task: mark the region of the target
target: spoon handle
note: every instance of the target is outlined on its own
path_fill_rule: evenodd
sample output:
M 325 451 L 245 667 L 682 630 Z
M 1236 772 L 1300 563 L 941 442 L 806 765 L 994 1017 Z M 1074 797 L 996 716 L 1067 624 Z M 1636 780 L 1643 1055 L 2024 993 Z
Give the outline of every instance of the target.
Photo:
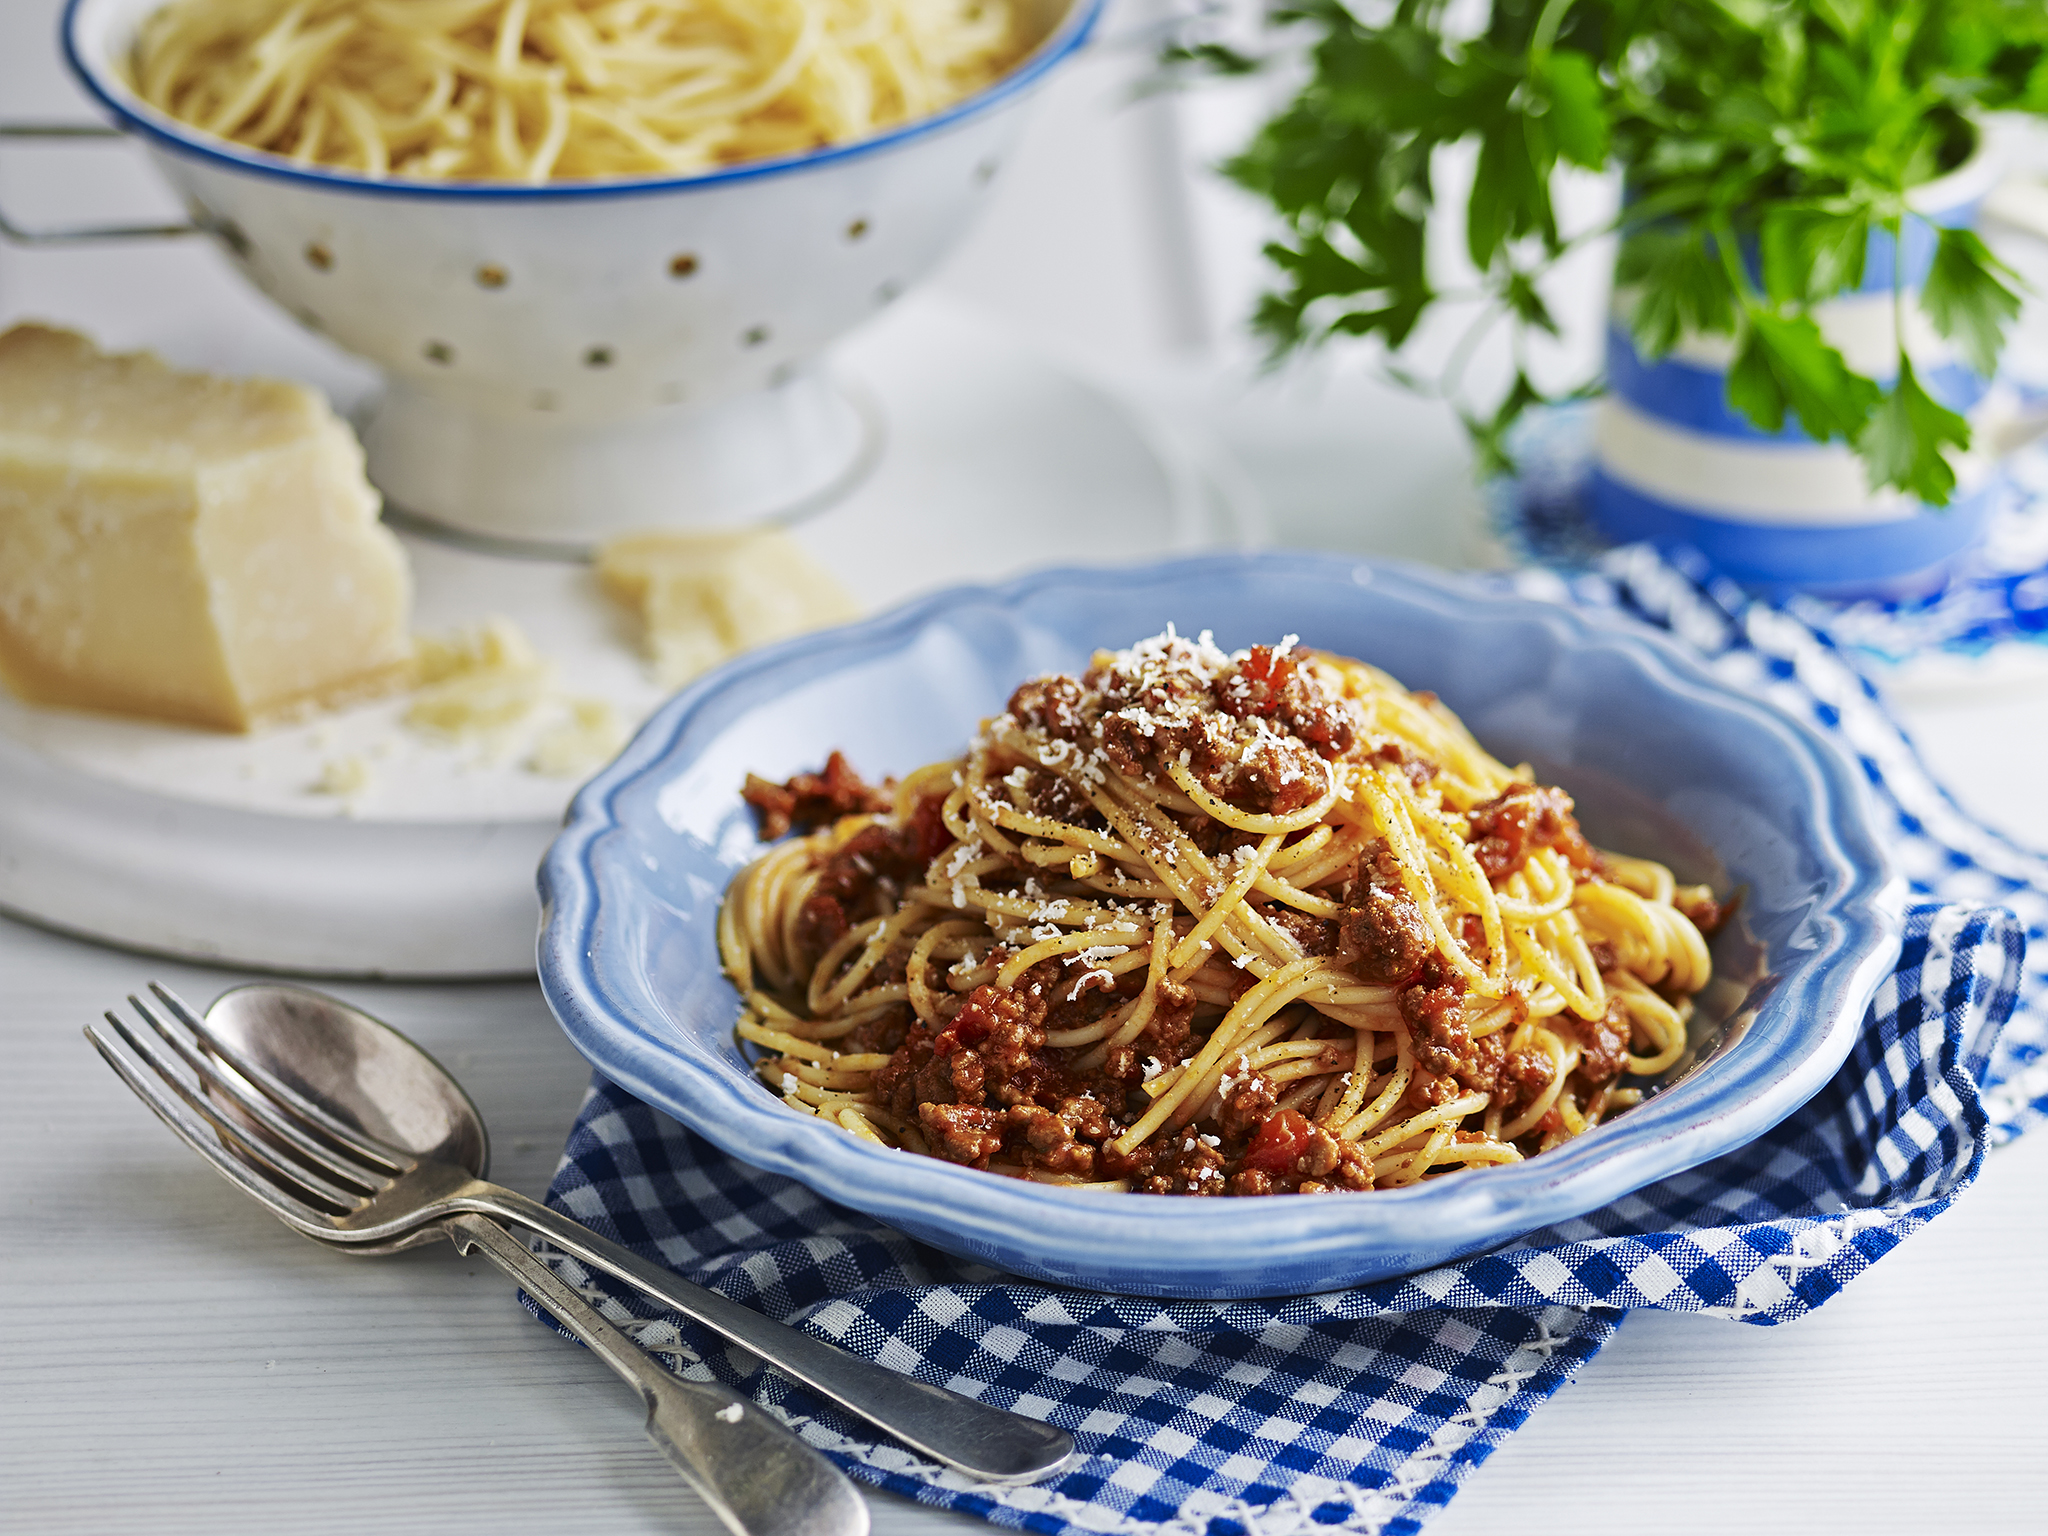
M 658 1364 L 497 1223 L 482 1215 L 460 1214 L 441 1223 L 460 1252 L 482 1251 L 641 1395 L 647 1409 L 646 1434 L 736 1536 L 867 1536 L 870 1520 L 866 1503 L 844 1475 L 758 1405 L 720 1385 L 683 1382 Z
M 458 1190 L 450 1203 L 464 1209 L 479 1210 L 537 1231 L 553 1245 L 639 1289 L 668 1308 L 745 1347 L 772 1366 L 934 1460 L 987 1482 L 1029 1482 L 1057 1470 L 1073 1455 L 1074 1442 L 1064 1431 L 895 1372 L 764 1316 L 654 1264 L 555 1211 L 513 1191 L 479 1181 Z

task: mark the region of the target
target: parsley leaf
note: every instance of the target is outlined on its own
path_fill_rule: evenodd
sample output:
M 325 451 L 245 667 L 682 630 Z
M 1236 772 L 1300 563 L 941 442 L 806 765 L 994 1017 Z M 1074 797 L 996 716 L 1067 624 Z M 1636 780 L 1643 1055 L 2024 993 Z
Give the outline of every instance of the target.
M 1612 141 L 1601 86 L 1593 60 L 1581 53 L 1562 49 L 1548 57 L 1545 72 L 1549 103 L 1549 119 L 1559 152 L 1571 162 L 1596 171 L 1607 165 Z
M 1946 505 L 1955 491 L 1956 477 L 1944 448 L 1967 448 L 1971 432 L 1964 418 L 1939 404 L 1920 385 L 1909 359 L 1901 357 L 1898 379 L 1889 395 L 1872 415 L 1859 443 L 1873 489 L 1894 486 L 1931 505 Z
M 2021 309 L 2019 295 L 2001 279 L 2016 274 L 1991 254 L 1979 237 L 1965 229 L 1941 229 L 1932 265 L 1922 290 L 1921 302 L 1938 332 L 1956 342 L 1969 364 L 1980 374 L 1988 376 L 1995 372 L 2007 327 Z
M 1629 323 L 1637 348 L 1652 360 L 1669 352 L 1686 333 L 1725 334 L 1735 329 L 1735 305 L 1725 271 L 1705 232 L 1676 225 L 1658 225 L 1636 231 L 1626 237 L 1617 256 L 1616 287 L 1633 294 Z
M 1882 393 L 1876 383 L 1850 370 L 1840 353 L 1826 343 L 1816 322 L 1808 315 L 1787 315 L 1758 310 L 1746 315 L 1728 377 L 1728 401 L 1766 432 L 1782 430 L 1788 409 L 1813 439 L 1857 441 Z
M 1858 286 L 1864 277 L 1871 220 L 1868 211 L 1852 208 L 1845 211 L 1789 202 L 1768 209 L 1762 217 L 1759 243 L 1764 290 L 1775 303 L 1815 303 Z

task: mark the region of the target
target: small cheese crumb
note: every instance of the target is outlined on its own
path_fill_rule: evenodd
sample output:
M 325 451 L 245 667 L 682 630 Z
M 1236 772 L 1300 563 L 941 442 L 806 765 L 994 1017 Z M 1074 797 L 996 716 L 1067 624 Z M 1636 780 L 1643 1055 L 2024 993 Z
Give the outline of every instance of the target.
M 744 1418 L 744 1407 L 737 1402 L 717 1411 L 715 1417 L 721 1421 L 730 1424 L 737 1424 Z
M 359 795 L 368 787 L 372 777 L 370 767 L 361 756 L 354 754 L 324 762 L 319 777 L 310 788 L 311 793 L 343 798 L 349 798 Z
M 415 645 L 420 686 L 404 716 L 404 724 L 417 731 L 450 743 L 492 734 L 524 721 L 549 695 L 556 675 L 554 666 L 539 656 L 521 630 L 509 618 L 495 617 L 447 635 L 418 637 Z
M 416 644 L 418 687 L 402 719 L 407 728 L 443 746 L 480 745 L 487 760 L 511 752 L 516 740 L 539 722 L 521 766 L 548 778 L 581 778 L 617 752 L 627 738 L 627 725 L 615 704 L 603 699 L 565 695 L 557 685 L 557 666 L 542 656 L 512 620 L 496 616 L 444 635 L 418 637 Z
M 536 739 L 525 766 L 539 775 L 557 778 L 581 778 L 616 754 L 624 743 L 628 732 L 617 708 L 607 700 L 587 698 L 567 699 L 567 717 L 546 728 Z

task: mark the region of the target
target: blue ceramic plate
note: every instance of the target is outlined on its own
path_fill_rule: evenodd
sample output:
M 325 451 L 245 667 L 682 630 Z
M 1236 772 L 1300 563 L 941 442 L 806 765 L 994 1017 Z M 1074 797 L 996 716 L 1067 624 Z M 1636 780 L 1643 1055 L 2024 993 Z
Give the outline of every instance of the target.
M 1157 1296 L 1219 1298 L 1319 1291 L 1434 1266 L 1596 1207 L 1745 1143 L 1802 1105 L 1838 1068 L 1899 945 L 1901 895 L 1866 819 L 1855 773 L 1825 742 L 1774 709 L 1729 690 L 1676 648 L 1621 625 L 1404 567 L 1300 554 L 1230 554 L 1126 570 L 1050 571 L 1003 587 L 953 590 L 867 622 L 759 651 L 701 680 L 669 703 L 577 799 L 541 870 L 540 981 L 571 1040 L 606 1075 L 746 1162 L 787 1175 L 942 1249 L 1053 1283 Z M 786 1108 L 748 1073 L 731 1032 L 739 1003 L 718 965 L 714 920 L 728 877 L 759 848 L 738 788 L 749 770 L 779 779 L 840 747 L 865 774 L 897 773 L 952 754 L 1025 676 L 1082 667 L 1093 649 L 1156 634 L 1169 622 L 1233 648 L 1296 633 L 1306 644 L 1368 659 L 1445 699 L 1495 753 L 1567 786 L 1596 842 L 1673 861 L 1683 877 L 1745 890 L 1741 919 L 1716 938 L 1717 992 L 1705 1001 L 1697 1055 L 1633 1112 L 1531 1161 L 1366 1195 L 1205 1199 L 1057 1190 L 874 1146 Z

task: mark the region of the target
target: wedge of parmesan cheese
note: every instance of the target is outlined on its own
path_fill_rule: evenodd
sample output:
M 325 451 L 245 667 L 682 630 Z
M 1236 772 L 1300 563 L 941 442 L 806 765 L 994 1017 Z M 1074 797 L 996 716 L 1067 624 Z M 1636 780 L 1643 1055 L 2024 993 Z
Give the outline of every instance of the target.
M 148 354 L 105 356 L 77 334 L 26 324 L 0 335 L 0 680 L 31 702 L 150 716 L 234 730 L 402 687 L 410 679 L 410 574 L 401 545 L 378 522 L 379 500 L 364 479 L 360 447 L 316 392 L 291 383 L 179 373 Z
M 790 537 L 778 531 L 686 533 L 660 532 L 627 536 L 604 545 L 597 554 L 596 573 L 605 592 L 639 616 L 643 646 L 657 681 L 672 688 L 729 657 L 761 644 L 859 617 L 860 610 L 846 590 Z

